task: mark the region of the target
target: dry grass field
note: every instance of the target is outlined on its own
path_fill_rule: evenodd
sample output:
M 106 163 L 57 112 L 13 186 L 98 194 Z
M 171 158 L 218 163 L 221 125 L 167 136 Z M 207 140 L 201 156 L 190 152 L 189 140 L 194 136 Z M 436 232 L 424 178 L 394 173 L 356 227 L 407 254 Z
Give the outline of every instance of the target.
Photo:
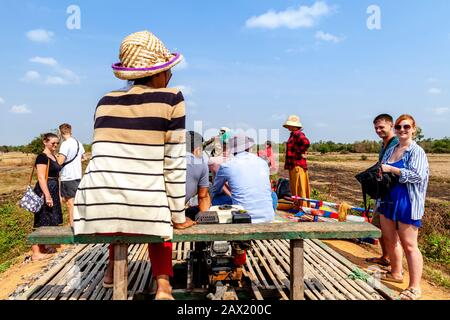
M 32 168 L 32 164 L 35 158 L 35 155 L 27 155 L 20 153 L 13 152 L 13 153 L 0 154 L 0 196 L 6 196 L 11 193 L 13 193 L 24 188 L 31 173 Z
M 353 195 L 359 198 L 353 198 L 354 201 L 358 199 L 361 201 L 360 190 L 358 183 L 354 178 L 354 175 L 368 168 L 377 161 L 377 155 L 371 154 L 350 154 L 346 155 L 334 154 L 325 154 L 327 155 L 314 154 L 309 157 L 311 179 L 314 185 L 324 184 L 335 190 L 331 190 L 331 197 L 335 196 L 342 201 L 342 191 L 345 196 L 349 196 Z M 437 155 L 433 154 L 428 156 L 430 167 L 430 179 L 427 197 L 428 200 L 436 203 L 450 203 L 450 155 Z M 332 193 L 339 189 L 339 194 Z

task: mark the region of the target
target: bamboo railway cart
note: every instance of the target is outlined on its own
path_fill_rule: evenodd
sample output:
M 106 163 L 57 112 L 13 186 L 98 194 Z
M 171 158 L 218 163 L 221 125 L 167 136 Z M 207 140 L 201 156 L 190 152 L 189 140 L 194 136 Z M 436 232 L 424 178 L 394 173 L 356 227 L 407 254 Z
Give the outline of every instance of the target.
M 210 225 L 197 225 L 185 230 L 174 230 L 173 242 L 233 241 L 290 239 L 290 300 L 304 300 L 304 239 L 351 239 L 368 237 L 377 238 L 381 236 L 380 230 L 367 223 L 359 223 L 347 222 L 333 224 L 325 223 L 282 223 L 260 224 L 232 224 Z M 110 243 L 115 244 L 114 277 L 113 300 L 127 300 L 128 271 L 127 250 L 129 244 L 154 243 L 164 242 L 160 237 L 150 236 L 127 236 L 121 235 L 115 236 L 91 235 L 74 235 L 72 229 L 68 227 L 41 227 L 28 236 L 28 241 L 33 244 L 89 244 Z

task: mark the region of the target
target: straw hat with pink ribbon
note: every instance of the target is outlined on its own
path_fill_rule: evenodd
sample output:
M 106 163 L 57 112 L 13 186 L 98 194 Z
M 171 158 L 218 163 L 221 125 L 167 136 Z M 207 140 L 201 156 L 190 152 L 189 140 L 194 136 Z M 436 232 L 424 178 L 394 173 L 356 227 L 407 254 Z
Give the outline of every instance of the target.
M 140 31 L 127 36 L 121 43 L 119 56 L 120 62 L 113 65 L 112 68 L 116 77 L 123 80 L 133 80 L 150 76 L 170 69 L 183 60 L 183 56 L 179 53 L 171 53 L 155 35 L 148 31 Z

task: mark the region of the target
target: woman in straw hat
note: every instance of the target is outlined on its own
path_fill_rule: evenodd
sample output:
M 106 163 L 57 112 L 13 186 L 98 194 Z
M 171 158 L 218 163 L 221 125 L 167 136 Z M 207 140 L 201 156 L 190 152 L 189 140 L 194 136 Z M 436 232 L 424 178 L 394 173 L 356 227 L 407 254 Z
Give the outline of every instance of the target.
M 290 137 L 287 143 L 286 150 L 285 169 L 289 171 L 289 177 L 292 196 L 299 196 L 303 198 L 310 198 L 310 187 L 306 156 L 307 151 L 310 145 L 309 141 L 303 132 L 303 127 L 298 116 L 294 115 L 289 116 L 289 117 L 284 125 L 290 132 Z M 296 205 L 296 209 L 300 209 L 299 207 L 307 206 L 307 202 L 303 201 L 299 201 Z
M 159 39 L 147 30 L 129 35 L 123 41 L 120 48 L 120 62 L 112 66 L 115 76 L 121 79 L 130 81 L 130 86 L 125 89 L 111 92 L 104 96 L 99 102 L 95 113 L 94 140 L 92 146 L 92 158 L 76 194 L 74 216 L 74 234 L 140 234 L 161 236 L 166 239 L 172 239 L 173 228 L 187 228 L 195 223 L 185 217 L 184 209 L 186 167 L 185 154 L 185 107 L 183 95 L 179 90 L 167 88 L 171 75 L 171 68 L 183 59 L 179 53 L 170 53 Z M 157 281 L 156 299 L 173 299 L 169 279 L 173 274 L 171 259 L 172 251 L 172 244 L 168 242 L 161 244 L 149 244 L 149 252 L 153 274 Z M 113 246 L 110 246 L 110 262 L 104 278 L 104 287 L 111 287 L 113 280 Z

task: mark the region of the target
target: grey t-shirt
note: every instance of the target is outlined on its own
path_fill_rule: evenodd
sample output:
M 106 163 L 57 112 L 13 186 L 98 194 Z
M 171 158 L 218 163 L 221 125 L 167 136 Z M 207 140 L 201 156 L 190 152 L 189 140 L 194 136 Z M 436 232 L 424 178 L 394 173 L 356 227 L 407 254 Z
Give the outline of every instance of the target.
M 198 188 L 205 188 L 209 187 L 209 170 L 208 165 L 205 159 L 195 157 L 192 153 L 187 153 L 186 156 L 187 167 L 186 182 L 186 196 L 185 203 L 189 202 L 198 192 Z

